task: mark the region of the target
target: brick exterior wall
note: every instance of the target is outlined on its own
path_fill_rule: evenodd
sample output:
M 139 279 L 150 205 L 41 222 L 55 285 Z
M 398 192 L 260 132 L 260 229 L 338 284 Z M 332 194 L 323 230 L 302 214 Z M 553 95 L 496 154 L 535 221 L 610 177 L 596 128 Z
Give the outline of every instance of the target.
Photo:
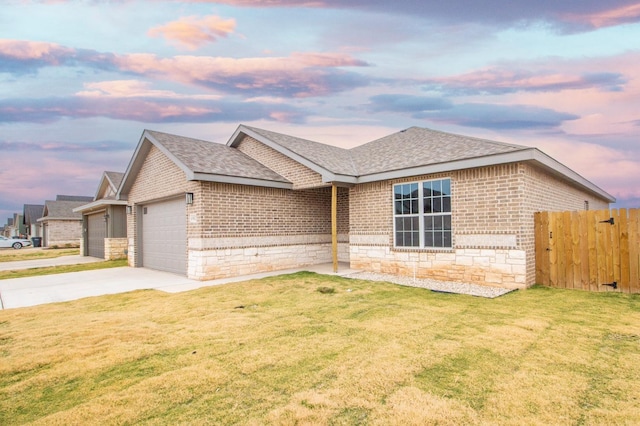
M 584 202 L 588 201 L 591 209 L 609 208 L 606 202 L 529 164 L 514 163 L 359 185 L 350 190 L 350 259 L 352 268 L 391 273 L 520 288 L 534 284 L 535 276 L 535 264 L 533 212 L 545 210 L 584 210 Z M 393 184 L 419 181 L 451 177 L 453 249 L 414 249 L 393 247 Z
M 139 211 L 136 207 L 148 202 L 187 192 L 194 192 L 194 203 L 186 208 L 187 229 L 188 277 L 202 280 L 226 277 L 247 273 L 284 269 L 331 261 L 331 187 L 321 183 L 318 174 L 254 140 L 242 145 L 255 156 L 262 155 L 260 161 L 278 163 L 278 159 L 287 159 L 289 164 L 281 164 L 280 171 L 284 170 L 297 189 L 289 190 L 201 181 L 187 182 L 184 173 L 156 147 L 151 148 L 128 194 L 128 204 L 134 206 L 127 218 L 128 256 L 130 266 L 140 266 L 137 232 Z M 349 202 L 349 189 L 338 188 L 338 205 L 339 261 L 348 262 Z M 238 250 L 252 255 L 237 256 Z
M 246 136 L 237 146 L 238 150 L 253 158 L 293 183 L 293 189 L 315 188 L 325 186 L 330 186 L 330 184 L 322 182 L 321 175 L 275 150 L 265 145 L 253 138 Z
M 82 220 L 48 220 L 46 228 L 47 236 L 42 240 L 47 242 L 47 247 L 51 247 L 55 246 L 60 247 L 68 246 L 79 247 L 82 239 Z

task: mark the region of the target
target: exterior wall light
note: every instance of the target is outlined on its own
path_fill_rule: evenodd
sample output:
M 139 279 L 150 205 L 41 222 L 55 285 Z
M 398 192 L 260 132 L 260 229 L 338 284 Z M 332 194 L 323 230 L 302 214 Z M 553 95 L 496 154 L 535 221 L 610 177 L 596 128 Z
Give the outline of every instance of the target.
M 126 207 L 126 214 L 130 215 L 131 213 L 132 215 L 132 206 L 128 205 Z
M 189 192 L 187 193 L 186 194 L 186 204 L 188 205 L 192 205 L 194 200 L 194 194 Z

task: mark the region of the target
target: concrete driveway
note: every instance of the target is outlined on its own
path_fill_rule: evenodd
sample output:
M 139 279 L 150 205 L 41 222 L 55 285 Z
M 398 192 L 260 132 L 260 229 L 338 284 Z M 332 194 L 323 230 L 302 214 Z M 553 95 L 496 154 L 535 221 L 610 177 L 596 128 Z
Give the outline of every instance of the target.
M 143 268 L 124 267 L 67 273 L 33 277 L 0 280 L 0 308 L 5 309 L 26 307 L 49 303 L 69 301 L 87 297 L 121 293 L 143 289 L 153 289 L 173 293 L 232 282 L 237 282 L 306 270 L 322 273 L 332 274 L 331 265 L 316 265 L 306 268 L 302 268 L 207 281 L 198 281 L 170 273 Z M 340 264 L 339 275 L 346 275 L 356 272 L 348 268 L 348 264 Z M 57 258 L 59 262 L 65 262 L 65 258 Z M 93 261 L 100 260 L 93 257 Z

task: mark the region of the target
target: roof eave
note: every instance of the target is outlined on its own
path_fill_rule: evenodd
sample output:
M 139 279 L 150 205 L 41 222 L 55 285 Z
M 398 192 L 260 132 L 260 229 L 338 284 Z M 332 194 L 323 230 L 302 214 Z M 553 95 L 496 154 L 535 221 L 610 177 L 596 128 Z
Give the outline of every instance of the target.
M 243 185 L 275 188 L 284 189 L 293 189 L 293 184 L 289 182 L 284 182 L 261 179 L 232 176 L 216 174 L 202 173 L 195 172 L 186 178 L 190 180 L 204 181 Z
M 103 207 L 111 205 L 125 205 L 128 203 L 124 200 L 104 199 L 100 199 L 88 204 L 77 207 L 71 210 L 74 212 L 78 212 L 82 213 L 91 211 L 96 209 L 100 207 Z
M 597 196 L 611 203 L 615 202 L 615 198 L 603 190 L 564 165 L 553 159 L 536 148 L 529 148 L 521 150 L 505 153 L 459 160 L 385 172 L 376 173 L 360 176 L 357 180 L 358 184 L 423 175 L 439 173 L 504 164 L 518 162 L 532 162 L 538 164 L 559 177 L 578 185 Z

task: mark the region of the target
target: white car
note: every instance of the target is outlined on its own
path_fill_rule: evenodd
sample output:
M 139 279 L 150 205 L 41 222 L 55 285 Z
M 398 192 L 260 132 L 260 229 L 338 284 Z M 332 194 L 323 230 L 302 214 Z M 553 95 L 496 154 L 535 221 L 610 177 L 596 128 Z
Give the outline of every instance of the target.
M 0 248 L 9 248 L 20 249 L 24 246 L 30 246 L 32 245 L 31 241 L 27 239 L 17 238 L 8 238 L 0 235 Z

